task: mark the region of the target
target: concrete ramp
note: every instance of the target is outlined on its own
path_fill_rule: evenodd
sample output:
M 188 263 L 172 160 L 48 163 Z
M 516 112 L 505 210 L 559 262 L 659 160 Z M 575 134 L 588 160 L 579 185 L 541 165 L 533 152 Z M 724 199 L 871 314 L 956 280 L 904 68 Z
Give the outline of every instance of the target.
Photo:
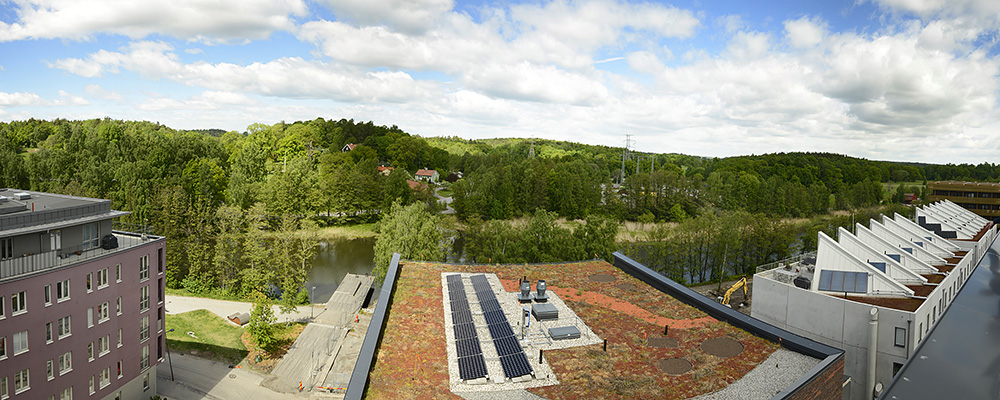
M 313 323 L 309 323 L 292 346 L 273 369 L 272 374 L 308 385 L 315 372 L 317 372 L 330 356 L 341 336 L 342 328 Z
M 337 289 L 328 302 L 324 310 L 315 317 L 315 322 L 333 326 L 342 327 L 346 326 L 349 322 L 353 322 L 354 317 L 360 309 L 374 283 L 374 277 L 354 274 L 347 274 Z

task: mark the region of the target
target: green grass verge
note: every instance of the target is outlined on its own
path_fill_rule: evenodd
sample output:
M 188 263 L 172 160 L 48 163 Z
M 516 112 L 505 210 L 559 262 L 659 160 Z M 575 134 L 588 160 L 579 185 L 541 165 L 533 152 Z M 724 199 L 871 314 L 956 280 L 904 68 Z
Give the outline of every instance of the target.
M 196 294 L 189 291 L 187 289 L 181 288 L 176 289 L 166 288 L 166 294 L 169 295 L 189 297 L 210 298 L 211 299 L 233 301 L 246 302 L 250 302 L 250 300 L 242 297 L 224 294 L 216 291 L 212 291 L 205 293 Z
M 166 314 L 166 339 L 170 350 L 176 352 L 193 353 L 200 357 L 214 359 L 227 363 L 237 364 L 245 358 L 248 352 L 239 338 L 245 330 L 228 322 L 207 310 L 201 309 L 178 314 Z M 192 331 L 195 337 L 187 334 Z
M 455 194 L 454 193 L 452 189 L 443 189 L 437 192 L 440 196 L 445 197 L 451 197 Z

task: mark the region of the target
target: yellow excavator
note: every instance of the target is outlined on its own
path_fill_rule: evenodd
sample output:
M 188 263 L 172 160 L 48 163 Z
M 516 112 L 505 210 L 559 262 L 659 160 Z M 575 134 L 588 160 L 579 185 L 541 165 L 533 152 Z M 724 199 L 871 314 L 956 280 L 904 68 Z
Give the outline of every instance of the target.
M 748 299 L 747 284 L 747 280 L 745 276 L 735 283 L 725 292 L 723 296 L 719 296 L 718 299 L 722 304 L 728 307 L 733 308 L 730 304 L 732 294 L 742 287 L 743 291 L 743 301 L 738 306 L 738 308 L 745 306 Z

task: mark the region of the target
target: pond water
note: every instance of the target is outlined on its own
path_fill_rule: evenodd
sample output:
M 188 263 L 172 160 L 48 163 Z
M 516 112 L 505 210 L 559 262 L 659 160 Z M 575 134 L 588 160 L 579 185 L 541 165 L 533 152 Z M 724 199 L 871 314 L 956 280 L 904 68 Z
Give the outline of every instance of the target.
M 374 238 L 362 238 L 360 239 L 346 239 L 321 242 L 316 254 L 312 261 L 312 266 L 309 278 L 305 286 L 310 289 L 314 286 L 312 303 L 326 303 L 349 272 L 362 275 L 371 273 L 374 266 Z

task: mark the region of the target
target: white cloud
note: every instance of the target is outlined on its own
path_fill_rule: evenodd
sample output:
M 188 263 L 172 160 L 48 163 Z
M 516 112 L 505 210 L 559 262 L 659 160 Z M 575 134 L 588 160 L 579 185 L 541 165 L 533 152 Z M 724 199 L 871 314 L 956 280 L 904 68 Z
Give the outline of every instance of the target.
M 20 92 L 10 93 L 4 92 L 0 92 L 0 107 L 6 108 L 9 107 L 17 107 L 35 105 L 43 105 L 47 102 L 38 95 L 34 93 Z
M 756 32 L 741 32 L 736 33 L 728 43 L 727 50 L 730 56 L 736 59 L 745 60 L 759 58 L 767 54 L 770 48 L 770 35 L 766 33 Z
M 360 25 L 384 25 L 393 30 L 418 34 L 432 28 L 441 17 L 453 8 L 453 0 L 317 0 L 331 9 L 335 13 L 338 20 L 343 20 Z
M 155 0 L 141 1 L 95 0 L 87 1 L 65 0 L 16 0 L 14 12 L 17 16 L 16 21 L 9 23 L 0 22 L 0 42 L 27 39 L 41 39 L 62 38 L 76 40 L 88 40 L 98 33 L 109 33 L 125 35 L 134 38 L 142 38 L 155 34 L 167 35 L 183 39 L 213 43 L 234 40 L 238 41 L 267 38 L 274 31 L 291 29 L 294 23 L 293 18 L 306 15 L 307 8 L 303 0 L 220 0 L 209 2 L 194 0 Z
M 794 47 L 801 48 L 814 46 L 822 42 L 825 28 L 825 23 L 817 19 L 812 19 L 804 17 L 799 19 L 786 21 L 784 23 L 785 33 L 788 40 Z
M 111 92 L 106 90 L 99 85 L 95 84 L 89 84 L 84 88 L 87 93 L 102 99 L 107 100 L 118 102 L 122 101 L 123 97 L 122 95 L 116 92 Z

